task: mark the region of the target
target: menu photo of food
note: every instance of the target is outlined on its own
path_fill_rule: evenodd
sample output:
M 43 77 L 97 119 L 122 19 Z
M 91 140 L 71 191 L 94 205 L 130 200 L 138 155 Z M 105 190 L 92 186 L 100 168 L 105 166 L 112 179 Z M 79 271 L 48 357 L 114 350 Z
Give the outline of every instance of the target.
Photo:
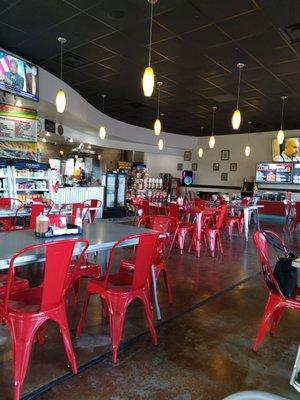
M 291 183 L 293 166 L 292 163 L 258 163 L 256 169 L 256 182 L 279 183 Z
M 0 157 L 3 158 L 21 159 L 25 159 L 36 160 L 37 144 L 36 142 L 24 142 L 4 141 L 0 141 Z

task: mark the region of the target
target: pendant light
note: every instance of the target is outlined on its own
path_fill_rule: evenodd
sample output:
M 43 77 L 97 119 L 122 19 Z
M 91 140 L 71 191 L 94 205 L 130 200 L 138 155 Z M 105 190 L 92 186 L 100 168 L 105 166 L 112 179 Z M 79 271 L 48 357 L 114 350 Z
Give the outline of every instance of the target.
M 281 96 L 282 102 L 281 120 L 281 125 L 280 129 L 277 134 L 277 138 L 278 144 L 282 144 L 284 140 L 284 131 L 282 130 L 283 124 L 284 107 L 285 101 L 287 98 L 287 96 Z
M 64 92 L 63 89 L 59 89 L 56 96 L 56 106 L 57 112 L 62 113 L 64 112 L 66 105 L 66 97 Z M 63 66 L 63 46 L 66 42 L 67 41 L 66 38 L 62 37 L 59 37 L 58 40 L 60 42 L 61 46 L 61 55 L 60 59 L 61 63 L 60 74 L 60 79 L 62 82 Z
M 145 69 L 144 71 L 143 78 L 142 82 L 144 95 L 147 97 L 151 97 L 154 89 L 154 85 L 155 81 L 153 68 L 151 66 L 151 57 L 152 37 L 153 15 L 153 8 L 154 4 L 159 0 L 147 0 L 150 4 L 151 5 L 150 26 L 150 33 L 149 46 L 148 65 Z
M 247 144 L 245 148 L 245 156 L 248 157 L 249 157 L 251 152 L 250 143 L 250 138 L 251 126 L 252 122 L 250 120 L 248 123 L 248 131 Z
M 241 79 L 241 71 L 244 66 L 244 64 L 243 63 L 239 63 L 238 62 L 237 67 L 239 70 L 238 85 L 237 104 L 236 109 L 233 114 L 232 119 L 232 126 L 234 130 L 238 130 L 240 126 L 241 122 L 241 114 L 239 108 L 240 87 Z
M 200 159 L 203 155 L 203 148 L 199 146 L 198 151 L 198 155 Z M 201 127 L 201 132 L 200 136 L 202 137 L 203 135 L 203 131 L 204 127 L 202 125 Z
M 209 139 L 209 146 L 212 150 L 213 149 L 215 145 L 214 128 L 215 112 L 217 108 L 218 107 L 214 106 L 212 108 L 213 113 L 212 116 L 212 131 L 211 135 Z
M 156 136 L 159 136 L 161 132 L 162 127 L 161 122 L 159 118 L 160 116 L 159 111 L 160 113 L 160 91 L 162 84 L 162 82 L 157 82 L 158 90 L 157 110 L 157 116 L 156 120 L 154 124 L 154 132 Z
M 101 125 L 99 129 L 99 136 L 101 140 L 104 140 L 106 136 L 106 129 L 104 125 Z M 101 97 L 102 95 L 102 112 L 104 115 L 104 109 L 106 94 L 102 94 Z

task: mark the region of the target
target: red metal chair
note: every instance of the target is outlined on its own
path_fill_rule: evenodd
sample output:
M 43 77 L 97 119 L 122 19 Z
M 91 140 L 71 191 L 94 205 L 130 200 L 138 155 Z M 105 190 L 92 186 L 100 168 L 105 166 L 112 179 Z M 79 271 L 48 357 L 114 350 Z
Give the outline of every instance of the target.
M 97 294 L 106 306 L 108 310 L 110 325 L 110 332 L 112 343 L 112 360 L 116 364 L 119 344 L 121 339 L 126 311 L 129 304 L 136 298 L 140 299 L 144 305 L 149 329 L 151 334 L 153 343 L 157 345 L 157 337 L 153 322 L 153 311 L 150 304 L 149 287 L 148 283 L 150 274 L 150 270 L 158 240 L 158 234 L 148 233 L 136 235 L 126 237 L 117 242 L 111 250 L 106 274 L 102 279 L 91 279 L 88 284 L 86 296 L 81 316 L 76 332 L 77 337 L 80 335 L 86 315 L 87 309 L 91 295 Z M 117 248 L 126 245 L 126 242 L 132 243 L 132 241 L 138 241 L 136 247 L 135 264 L 133 272 L 121 271 L 111 275 L 111 270 Z
M 23 202 L 16 198 L 0 198 L 0 208 L 9 210 L 13 208 L 14 208 L 15 211 L 24 204 L 23 203 Z M 12 228 L 14 224 L 15 219 L 15 215 L 12 217 L 2 217 L 0 220 L 0 228 L 5 231 L 9 231 L 13 229 Z
M 291 233 L 295 233 L 294 232 L 296 229 L 299 222 L 300 224 L 300 202 L 296 202 L 295 205 L 295 214 L 292 218 L 291 223 Z
M 155 279 L 157 280 L 159 276 L 160 272 L 162 272 L 166 289 L 168 296 L 169 305 L 173 303 L 173 299 L 171 290 L 168 279 L 167 272 L 167 262 L 171 254 L 176 233 L 178 227 L 178 223 L 172 217 L 161 215 L 152 216 L 146 217 L 147 221 L 145 224 L 151 229 L 161 232 L 165 234 L 165 236 L 159 239 L 159 241 L 153 263 L 155 275 Z M 131 258 L 122 260 L 120 266 L 120 270 L 132 272 L 134 268 L 135 264 L 135 254 Z M 142 225 L 145 221 L 140 221 Z
M 196 251 L 197 257 L 200 257 L 201 248 L 202 244 L 202 237 L 203 233 L 202 222 L 202 213 L 200 212 L 201 213 L 197 213 L 194 222 L 195 225 L 192 236 L 191 241 L 188 252 L 190 252 L 192 249 L 194 247 Z
M 216 243 L 220 253 L 223 253 L 222 242 L 221 244 L 220 234 L 220 230 L 223 224 L 227 211 L 227 205 L 222 205 L 221 207 L 220 205 L 220 210 L 215 226 L 211 227 L 205 227 L 203 231 L 205 237 L 207 237 L 212 257 L 214 257 Z
M 238 215 L 230 216 L 227 215 L 225 221 L 228 232 L 230 239 L 232 238 L 233 229 L 236 228 L 239 235 L 242 235 L 244 226 L 244 215 L 242 211 L 238 217 Z
M 67 211 L 69 208 L 71 211 L 71 223 L 74 224 L 78 213 L 83 222 L 84 222 L 85 219 L 89 211 L 89 206 L 84 204 L 85 203 L 69 203 L 71 204 L 65 203 L 67 204 L 62 204 L 59 210 L 59 215 L 64 215 L 68 216 Z
M 11 336 L 13 347 L 13 362 L 14 400 L 19 400 L 22 386 L 25 378 L 31 349 L 35 334 L 39 328 L 45 324 L 48 319 L 54 320 L 59 326 L 63 339 L 65 348 L 73 373 L 77 373 L 77 366 L 72 347 L 66 313 L 65 297 L 68 287 L 72 280 L 72 276 L 68 277 L 68 271 L 75 245 L 80 245 L 80 254 L 79 261 L 86 250 L 89 244 L 85 239 L 75 240 L 64 240 L 30 246 L 14 254 L 10 261 L 9 270 L 6 288 L 4 296 L 0 300 L 0 316 L 8 326 Z M 12 283 L 14 282 L 15 264 L 20 256 L 24 256 L 25 252 L 32 257 L 44 259 L 44 279 L 41 285 L 17 291 L 12 291 Z
M 36 217 L 42 213 L 43 214 L 44 213 L 45 205 L 41 203 L 34 203 L 30 206 L 32 207 L 27 207 L 24 205 L 22 205 L 16 209 L 16 211 L 13 224 L 11 230 L 35 229 L 36 227 Z M 29 219 L 25 217 L 27 216 L 22 216 L 22 211 L 24 211 L 29 210 L 30 208 L 31 212 L 29 220 L 29 224 L 27 224 L 28 220 Z M 18 225 L 20 221 L 21 219 L 21 225 Z
M 194 224 L 192 223 L 182 221 L 182 218 L 179 217 L 179 213 L 178 206 L 176 203 L 170 203 L 169 206 L 169 216 L 170 216 L 176 220 L 178 224 L 177 235 L 178 243 L 181 256 L 183 253 L 186 235 L 189 234 L 192 236 L 194 228 Z
M 272 267 L 269 260 L 267 242 L 264 236 L 261 232 L 257 231 L 253 236 L 253 239 L 258 252 L 259 259 L 261 264 L 263 278 L 267 286 L 269 294 L 260 323 L 257 334 L 252 347 L 253 351 L 257 351 L 257 350 L 267 331 L 268 327 L 270 327 L 270 334 L 273 335 L 279 323 L 285 309 L 290 308 L 297 311 L 300 311 L 300 300 L 296 298 L 286 298 L 281 291 L 279 286 L 273 274 Z M 270 231 L 266 231 L 270 234 L 281 241 L 284 247 L 284 242 L 278 235 Z
M 97 215 L 100 210 L 102 205 L 102 201 L 97 199 L 88 199 L 83 202 L 84 207 L 87 207 L 88 209 L 89 219 L 89 223 L 94 223 Z

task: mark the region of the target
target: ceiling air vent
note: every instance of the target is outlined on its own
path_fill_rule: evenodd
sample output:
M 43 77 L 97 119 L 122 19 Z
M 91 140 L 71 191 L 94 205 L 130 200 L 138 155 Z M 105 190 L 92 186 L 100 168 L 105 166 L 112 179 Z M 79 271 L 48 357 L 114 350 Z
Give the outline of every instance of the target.
M 279 30 L 281 33 L 286 39 L 291 44 L 295 43 L 300 42 L 300 22 L 298 23 L 284 27 L 279 28 Z
M 73 53 L 68 51 L 68 52 L 63 53 L 63 65 L 65 65 L 72 68 L 77 68 L 81 67 L 90 63 L 90 61 L 85 58 Z M 60 55 L 53 58 L 53 61 L 60 63 L 61 59 Z
M 219 95 L 211 97 L 209 98 L 219 103 L 230 102 L 236 101 L 236 97 L 231 94 L 221 94 L 223 95 Z

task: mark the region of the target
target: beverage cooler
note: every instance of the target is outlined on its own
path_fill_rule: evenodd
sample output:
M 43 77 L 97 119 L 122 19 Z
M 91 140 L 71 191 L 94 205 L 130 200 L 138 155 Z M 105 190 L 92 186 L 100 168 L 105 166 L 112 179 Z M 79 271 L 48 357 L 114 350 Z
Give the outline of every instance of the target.
M 39 198 L 52 198 L 52 185 L 50 175 L 50 165 L 47 163 L 39 163 L 34 161 L 28 160 L 13 160 L 11 169 L 12 191 L 12 196 L 19 199 L 22 201 L 26 201 L 30 199 Z
M 126 213 L 126 190 L 127 176 L 126 174 L 111 172 L 107 172 L 105 176 L 105 194 L 104 199 L 103 218 L 125 217 Z
M 0 197 L 13 197 L 12 177 L 11 173 L 10 160 L 2 159 L 0 159 Z

